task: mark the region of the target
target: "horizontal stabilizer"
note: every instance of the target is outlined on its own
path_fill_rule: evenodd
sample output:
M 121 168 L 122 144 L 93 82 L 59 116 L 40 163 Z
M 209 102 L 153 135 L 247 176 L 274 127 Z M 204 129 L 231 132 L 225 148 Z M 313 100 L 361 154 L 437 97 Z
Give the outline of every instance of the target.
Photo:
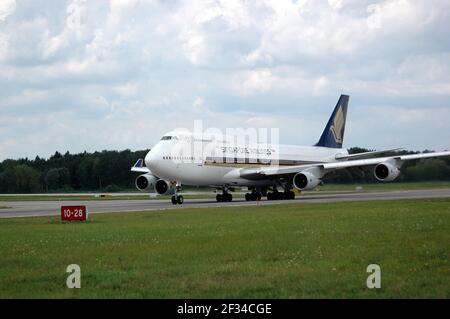
M 145 173 L 149 173 L 150 171 L 147 167 L 143 166 L 144 163 L 143 159 L 138 159 L 135 164 L 131 167 L 131 171 L 136 172 Z

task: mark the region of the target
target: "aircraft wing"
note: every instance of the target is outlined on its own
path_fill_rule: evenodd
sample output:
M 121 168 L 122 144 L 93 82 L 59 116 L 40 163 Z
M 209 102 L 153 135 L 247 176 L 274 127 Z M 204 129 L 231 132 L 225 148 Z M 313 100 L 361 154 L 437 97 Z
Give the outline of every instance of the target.
M 397 151 L 402 149 L 404 148 L 397 148 L 393 149 L 390 149 L 378 151 L 373 151 L 360 153 L 345 155 L 338 155 L 336 156 L 336 160 L 355 159 L 365 158 L 375 156 L 373 155 L 377 155 L 389 152 Z
M 353 167 L 359 167 L 375 165 L 389 161 L 397 161 L 402 162 L 402 161 L 426 158 L 440 157 L 445 156 L 450 156 L 450 151 L 444 151 L 446 152 L 423 153 L 419 154 L 403 155 L 355 160 L 339 161 L 323 163 L 316 163 L 304 165 L 290 166 L 282 166 L 262 167 L 255 169 L 244 169 L 240 171 L 241 177 L 252 179 L 254 178 L 273 177 L 294 174 L 310 168 L 319 168 L 327 172 L 334 170 Z
M 133 172 L 146 173 L 150 173 L 150 171 L 147 167 L 143 166 L 143 159 L 138 159 L 136 163 L 132 166 L 130 170 Z

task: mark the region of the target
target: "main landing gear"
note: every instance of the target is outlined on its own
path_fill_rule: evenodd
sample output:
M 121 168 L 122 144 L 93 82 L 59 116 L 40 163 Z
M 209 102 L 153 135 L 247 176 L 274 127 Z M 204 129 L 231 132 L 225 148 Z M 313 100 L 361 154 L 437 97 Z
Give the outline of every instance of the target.
M 268 192 L 267 195 L 267 199 L 270 200 L 291 200 L 295 199 L 295 192 L 291 191 L 280 192 L 276 191 L 274 192 Z
M 219 202 L 231 202 L 233 198 L 232 199 L 232 194 L 231 194 L 226 191 L 224 191 L 223 194 L 217 194 L 216 197 L 216 201 Z
M 256 191 L 252 191 L 251 193 L 246 193 L 245 196 L 246 201 L 260 201 L 262 197 L 262 195 L 261 193 Z
M 180 204 L 180 205 L 183 204 L 184 200 L 184 197 L 181 195 L 173 195 L 171 199 L 171 201 L 173 205 Z
M 276 191 L 272 192 L 268 192 L 267 195 L 267 200 L 290 200 L 295 199 L 295 194 L 293 191 L 289 191 L 281 192 Z M 262 193 L 257 191 L 252 191 L 254 192 L 248 193 L 245 196 L 246 201 L 257 201 L 261 200 L 262 196 Z
M 184 198 L 183 196 L 178 194 L 178 192 L 181 192 L 182 188 L 181 183 L 177 182 L 175 186 L 175 191 L 173 196 L 171 197 L 171 201 L 173 205 L 179 204 L 179 205 L 183 204 L 184 200 Z

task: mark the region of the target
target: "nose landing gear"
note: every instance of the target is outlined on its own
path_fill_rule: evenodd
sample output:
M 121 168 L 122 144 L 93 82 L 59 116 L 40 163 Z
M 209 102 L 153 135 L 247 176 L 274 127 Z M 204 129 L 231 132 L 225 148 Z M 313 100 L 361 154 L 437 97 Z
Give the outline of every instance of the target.
M 182 195 L 178 195 L 178 192 L 181 192 L 182 188 L 181 183 L 176 183 L 175 190 L 175 194 L 171 197 L 171 201 L 173 205 L 179 204 L 180 205 L 184 203 L 184 198 Z

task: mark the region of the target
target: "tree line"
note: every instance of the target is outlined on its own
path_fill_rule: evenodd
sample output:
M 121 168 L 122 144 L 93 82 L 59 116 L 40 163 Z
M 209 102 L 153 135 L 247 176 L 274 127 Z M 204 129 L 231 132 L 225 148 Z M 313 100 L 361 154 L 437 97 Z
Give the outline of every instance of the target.
M 7 159 L 0 163 L 0 193 L 29 193 L 52 192 L 89 191 L 100 191 L 111 192 L 123 190 L 133 190 L 136 174 L 130 172 L 130 168 L 138 158 L 144 158 L 148 150 L 133 151 L 125 150 L 123 151 L 106 151 L 90 153 L 86 152 L 75 154 L 57 152 L 49 158 L 45 159 L 38 156 L 31 160 L 27 158 L 15 160 Z M 403 164 L 400 177 L 396 181 L 407 181 L 450 180 L 450 157 L 409 161 Z M 356 168 L 337 171 L 327 175 L 324 179 L 324 183 L 367 183 L 376 182 L 371 168 Z M 409 151 L 390 152 L 385 155 L 400 155 L 418 153 Z M 363 148 L 355 147 L 348 150 L 352 153 L 371 151 Z
M 35 192 L 104 191 L 110 192 L 134 188 L 135 173 L 130 172 L 130 167 L 135 163 L 137 159 L 145 157 L 148 150 L 135 151 L 126 150 L 122 151 L 106 151 L 90 153 L 86 152 L 72 155 L 68 151 L 64 154 L 57 152 L 49 158 L 45 159 L 38 156 L 33 160 L 27 158 L 15 160 L 7 159 L 0 163 L 0 193 L 31 193 Z

